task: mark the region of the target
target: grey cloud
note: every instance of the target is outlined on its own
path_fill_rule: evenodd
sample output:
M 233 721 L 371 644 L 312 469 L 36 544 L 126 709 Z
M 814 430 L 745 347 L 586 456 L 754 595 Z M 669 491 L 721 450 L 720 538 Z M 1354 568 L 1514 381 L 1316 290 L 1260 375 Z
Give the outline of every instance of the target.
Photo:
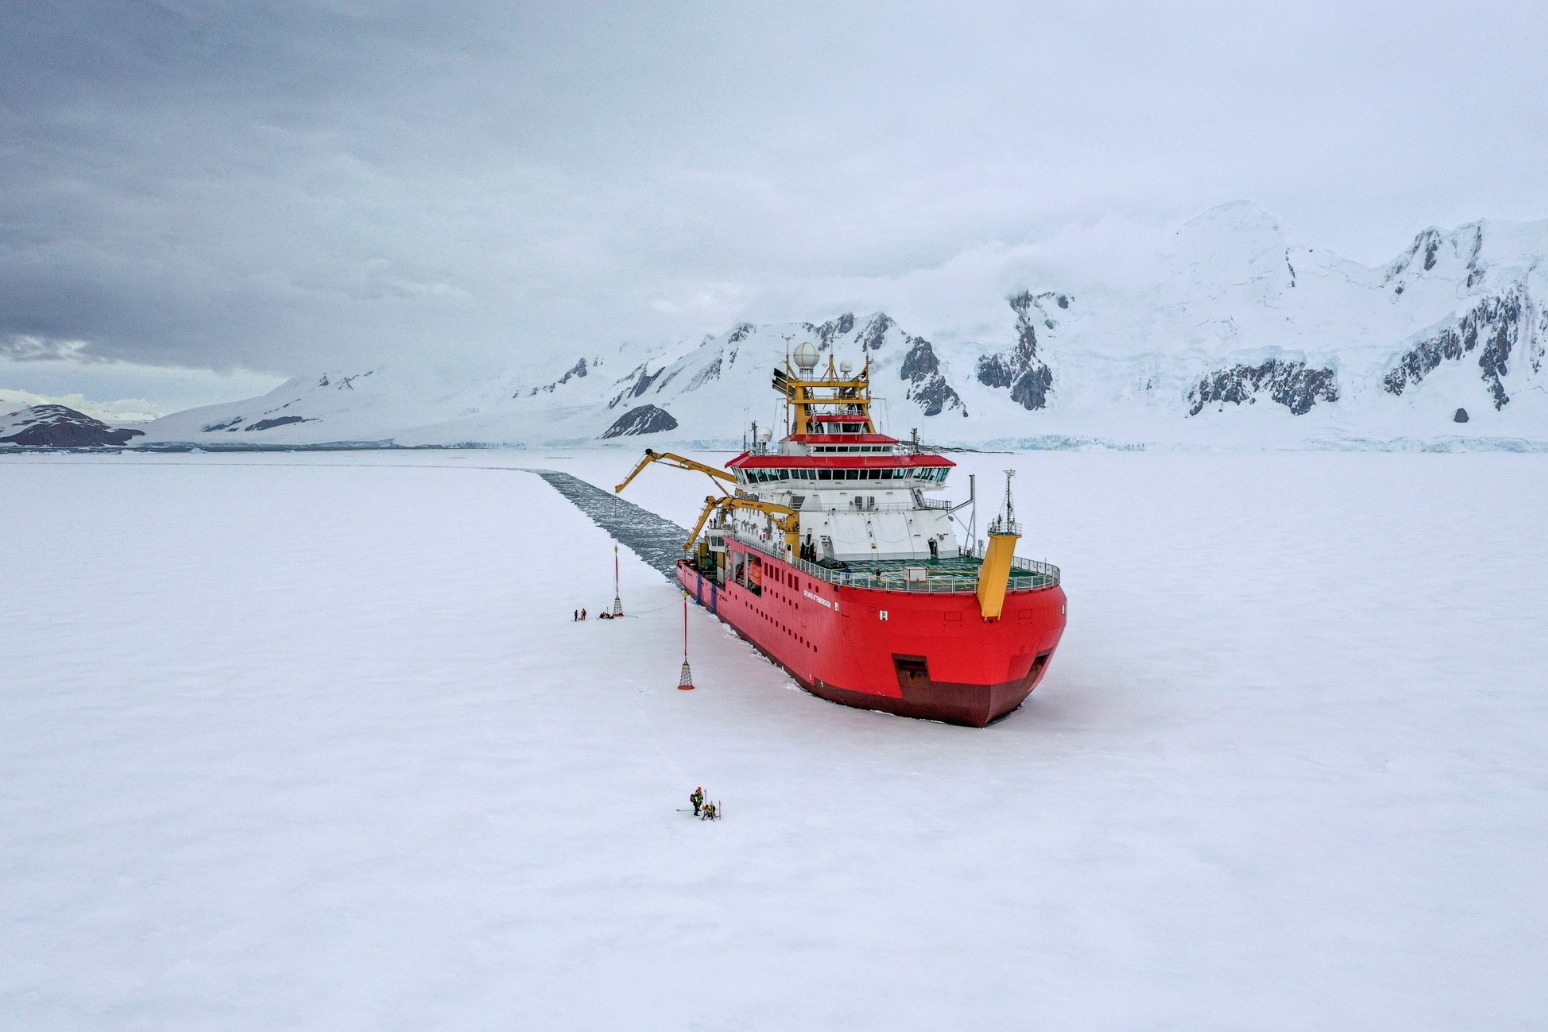
M 1548 16 L 1533 4 L 1408 5 L 1400 18 L 1316 1 L 1272 16 L 1211 4 L 967 4 L 948 13 L 934 5 L 547 4 L 83 0 L 67 3 L 0 1 L 0 338 L 89 341 L 82 354 L 144 362 L 296 372 L 348 356 L 429 350 L 517 356 L 722 328 L 737 305 L 822 304 L 825 284 L 895 281 L 996 241 L 1017 243 L 1113 212 L 1160 221 L 1242 195 L 1263 201 L 1305 236 L 1377 260 L 1421 226 L 1481 216 L 1548 216 L 1538 48 Z
M 12 335 L 7 337 L 0 337 L 0 361 L 29 362 L 61 362 L 65 361 L 98 362 L 105 360 L 90 354 L 85 343 L 81 341 L 70 341 L 21 335 Z

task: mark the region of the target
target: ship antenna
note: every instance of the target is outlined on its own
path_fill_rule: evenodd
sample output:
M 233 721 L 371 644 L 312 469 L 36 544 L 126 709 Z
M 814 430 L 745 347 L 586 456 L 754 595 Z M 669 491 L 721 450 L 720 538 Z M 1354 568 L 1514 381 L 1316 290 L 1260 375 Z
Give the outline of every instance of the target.
M 1015 519 L 1011 486 L 1011 481 L 1015 474 L 1015 469 L 1006 469 L 1006 493 L 1004 510 L 992 522 L 990 530 L 991 534 L 1008 534 L 1019 535 L 1020 531 Z
M 790 435 L 793 431 L 792 415 L 788 388 L 782 392 L 782 401 L 784 417 L 785 435 Z M 786 346 L 785 351 L 785 371 L 787 375 L 792 371 L 791 358 L 791 343 L 794 335 L 785 334 L 783 338 Z
M 976 548 L 976 517 L 977 513 L 976 504 L 976 474 L 969 473 L 970 497 L 969 501 L 972 503 L 971 514 L 968 529 L 970 552 Z

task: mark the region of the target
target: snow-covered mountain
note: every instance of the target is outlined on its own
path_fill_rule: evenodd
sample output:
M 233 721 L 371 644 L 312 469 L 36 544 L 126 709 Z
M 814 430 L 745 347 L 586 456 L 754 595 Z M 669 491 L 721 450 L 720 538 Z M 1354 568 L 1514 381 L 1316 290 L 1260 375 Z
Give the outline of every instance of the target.
M 0 446 L 68 448 L 122 446 L 145 433 L 138 429 L 113 426 L 62 405 L 37 405 L 0 415 Z
M 1186 446 L 1347 446 L 1464 441 L 1501 446 L 1548 445 L 1548 376 L 1542 369 L 1548 334 L 1548 224 L 1473 223 L 1448 232 L 1429 228 L 1383 267 L 1366 267 L 1323 250 L 1291 244 L 1274 218 L 1248 203 L 1217 208 L 1179 227 L 1156 253 L 1134 256 L 1094 272 L 1027 283 L 1004 298 L 998 325 L 904 327 L 886 313 L 842 314 L 811 322 L 733 326 L 717 336 L 657 347 L 589 347 L 565 360 L 541 383 L 496 375 L 475 381 L 394 364 L 294 379 L 260 399 L 175 414 L 150 425 L 149 440 L 241 445 L 340 442 L 550 444 L 639 435 L 708 445 L 739 443 L 749 422 L 777 423 L 780 417 L 769 374 L 794 344 L 808 341 L 857 365 L 868 360 L 884 423 L 897 436 L 917 426 L 927 440 L 956 445 L 1163 444 Z

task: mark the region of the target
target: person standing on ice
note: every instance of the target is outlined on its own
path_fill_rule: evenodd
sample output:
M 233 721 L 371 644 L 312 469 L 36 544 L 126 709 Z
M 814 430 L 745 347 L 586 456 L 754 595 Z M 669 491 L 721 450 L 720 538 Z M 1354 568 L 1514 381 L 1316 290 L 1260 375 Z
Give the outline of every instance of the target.
M 572 611 L 572 621 L 579 621 L 579 610 L 577 609 Z
M 701 819 L 712 821 L 716 819 L 717 813 L 717 808 L 713 802 L 707 802 L 703 804 L 703 813 Z
M 704 801 L 704 795 L 702 787 L 697 787 L 690 796 L 690 801 L 693 807 L 693 812 L 696 817 L 700 815 L 702 806 Z
M 580 611 L 580 620 L 584 621 L 587 617 L 587 611 L 583 607 Z

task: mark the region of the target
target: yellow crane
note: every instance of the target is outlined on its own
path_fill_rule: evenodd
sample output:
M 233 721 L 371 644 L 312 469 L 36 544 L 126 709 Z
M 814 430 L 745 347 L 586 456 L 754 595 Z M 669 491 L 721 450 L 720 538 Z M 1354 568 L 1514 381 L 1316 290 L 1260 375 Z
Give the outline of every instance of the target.
M 717 481 L 717 485 L 724 493 L 726 489 L 719 481 L 735 482 L 736 477 L 727 471 L 672 453 L 659 453 L 646 448 L 644 457 L 634 469 L 615 489 L 615 493 L 621 493 L 627 485 L 649 465 L 655 462 L 660 462 L 676 468 L 702 472 Z
M 786 543 L 792 554 L 799 553 L 799 512 L 789 506 L 738 496 L 724 497 L 708 496 L 702 513 L 683 548 L 685 552 L 690 551 L 703 528 L 716 509 L 723 513 L 738 509 L 747 509 L 761 511 L 770 516 L 784 534 Z
M 672 467 L 701 472 L 711 477 L 725 494 L 721 497 L 707 496 L 705 508 L 682 550 L 689 552 L 714 511 L 728 512 L 737 509 L 748 509 L 762 511 L 770 516 L 783 533 L 792 554 L 799 552 L 799 512 L 789 506 L 731 494 L 722 482 L 736 483 L 735 475 L 726 471 L 677 454 L 646 449 L 644 457 L 634 469 L 615 489 L 615 493 L 621 493 L 628 484 L 651 463 L 660 462 Z

